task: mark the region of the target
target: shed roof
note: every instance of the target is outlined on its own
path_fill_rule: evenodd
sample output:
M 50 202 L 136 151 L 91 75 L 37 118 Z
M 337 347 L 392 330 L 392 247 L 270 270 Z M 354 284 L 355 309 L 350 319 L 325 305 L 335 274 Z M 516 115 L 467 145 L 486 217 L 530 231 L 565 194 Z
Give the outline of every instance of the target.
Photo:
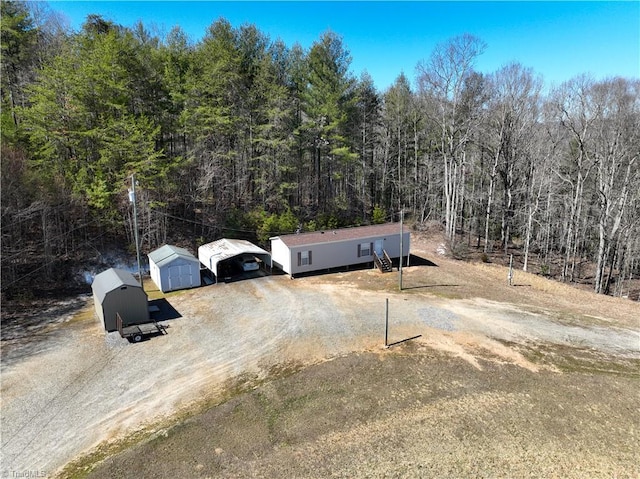
M 197 258 L 186 249 L 171 245 L 165 245 L 148 254 L 149 259 L 154 262 L 157 266 L 161 267 L 169 263 L 178 258 L 182 258 L 191 261 L 198 262 Z
M 199 255 L 202 261 L 203 256 L 210 260 L 208 264 L 217 275 L 217 264 L 225 260 L 242 254 L 265 255 L 270 256 L 270 253 L 263 249 L 246 240 L 232 239 L 224 238 L 201 246 L 199 247 Z
M 271 238 L 275 239 L 279 238 L 286 246 L 290 247 L 337 242 L 359 239 L 367 239 L 375 237 L 395 235 L 400 233 L 400 227 L 399 223 L 387 223 L 383 224 L 346 228 L 287 235 Z M 403 233 L 408 233 L 409 229 L 403 225 Z
M 92 290 L 99 302 L 102 302 L 108 293 L 123 286 L 129 286 L 141 288 L 141 286 L 131 273 L 124 270 L 113 268 L 111 268 L 96 275 L 92 284 Z

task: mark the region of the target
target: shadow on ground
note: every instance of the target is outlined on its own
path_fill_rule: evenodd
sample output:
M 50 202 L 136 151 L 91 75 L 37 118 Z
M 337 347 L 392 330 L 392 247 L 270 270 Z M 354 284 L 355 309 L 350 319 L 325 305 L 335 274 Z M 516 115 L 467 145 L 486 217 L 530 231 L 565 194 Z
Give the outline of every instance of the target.
M 149 307 L 151 319 L 157 322 L 161 321 L 177 319 L 182 317 L 180 313 L 164 298 L 160 298 L 149 301 Z
M 461 285 L 455 284 L 430 284 L 426 285 L 406 286 L 403 286 L 402 290 L 409 290 L 426 288 L 447 287 L 458 287 Z
M 437 267 L 439 266 L 435 263 L 425 258 L 418 256 L 414 254 L 410 254 L 409 257 L 409 263 L 408 261 L 409 266 L 424 266 Z

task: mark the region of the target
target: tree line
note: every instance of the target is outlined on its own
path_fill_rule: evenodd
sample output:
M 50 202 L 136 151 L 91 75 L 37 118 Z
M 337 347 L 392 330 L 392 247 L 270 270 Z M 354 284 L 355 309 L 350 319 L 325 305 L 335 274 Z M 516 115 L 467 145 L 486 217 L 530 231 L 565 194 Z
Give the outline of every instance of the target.
M 66 31 L 51 12 L 33 10 L 36 4 L 2 1 L 2 290 L 9 291 L 35 281 L 61 281 L 68 270 L 60 266 L 84 259 L 109 244 L 133 244 L 132 210 L 127 195 L 133 173 L 137 179 L 138 209 L 142 250 L 149 251 L 164 243 L 210 241 L 224 234 L 264 241 L 275 234 L 395 220 L 402 209 L 416 226 L 441 224 L 452 252 L 473 246 L 487 254 L 519 248 L 522 268 L 572 281 L 591 276 L 596 293 L 628 294 L 624 281 L 640 274 L 640 82 L 636 77 L 595 80 L 584 74 L 546 91 L 542 78 L 531 69 L 514 62 L 486 75 L 474 69 L 475 60 L 487 49 L 482 40 L 467 33 L 439 44 L 417 67 L 414 82 L 401 72 L 391 87 L 380 93 L 366 71 L 356 78 L 350 71 L 351 56 L 339 35 L 328 30 L 308 49 L 272 40 L 253 25 L 234 27 L 222 17 L 211 24 L 201 40 L 193 44 L 179 26 L 165 35 L 153 34 L 141 23 L 130 29 L 90 14 L 79 33 Z

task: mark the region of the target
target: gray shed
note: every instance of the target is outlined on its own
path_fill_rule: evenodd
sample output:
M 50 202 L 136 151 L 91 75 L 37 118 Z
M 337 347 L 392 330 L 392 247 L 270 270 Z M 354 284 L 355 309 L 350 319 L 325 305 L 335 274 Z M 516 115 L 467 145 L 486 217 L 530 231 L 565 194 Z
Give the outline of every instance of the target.
M 120 314 L 124 326 L 149 322 L 148 301 L 147 295 L 141 286 L 131 273 L 119 269 L 111 268 L 97 275 L 92 284 L 94 303 L 97 315 L 100 319 L 106 331 L 117 331 L 116 314 Z
M 165 292 L 201 286 L 200 271 L 200 261 L 187 250 L 176 246 L 169 245 L 165 245 L 160 248 L 155 250 L 148 255 L 149 259 L 150 271 L 151 278 L 162 292 Z

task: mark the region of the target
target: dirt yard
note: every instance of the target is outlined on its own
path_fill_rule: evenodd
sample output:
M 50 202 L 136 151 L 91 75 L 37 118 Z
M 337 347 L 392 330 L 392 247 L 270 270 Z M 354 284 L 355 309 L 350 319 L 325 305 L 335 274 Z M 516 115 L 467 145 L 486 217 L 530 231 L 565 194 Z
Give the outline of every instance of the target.
M 510 288 L 502 266 L 456 262 L 438 253 L 440 243 L 412 237 L 413 265 L 404 269 L 403 292 L 398 292 L 398 275 L 362 270 L 296 279 L 274 276 L 172 293 L 165 297 L 180 317 L 167 321 L 169 334 L 131 345 L 113 333 L 105 336 L 92 314 L 90 301 L 77 313 L 55 318 L 33 336 L 3 333 L 2 364 L 2 477 L 16 477 L 29 471 L 42 477 L 488 477 L 638 477 L 640 448 L 638 398 L 640 382 L 640 305 L 631 301 L 599 296 L 518 271 Z M 401 343 L 384 349 L 385 298 L 389 298 L 389 343 Z

